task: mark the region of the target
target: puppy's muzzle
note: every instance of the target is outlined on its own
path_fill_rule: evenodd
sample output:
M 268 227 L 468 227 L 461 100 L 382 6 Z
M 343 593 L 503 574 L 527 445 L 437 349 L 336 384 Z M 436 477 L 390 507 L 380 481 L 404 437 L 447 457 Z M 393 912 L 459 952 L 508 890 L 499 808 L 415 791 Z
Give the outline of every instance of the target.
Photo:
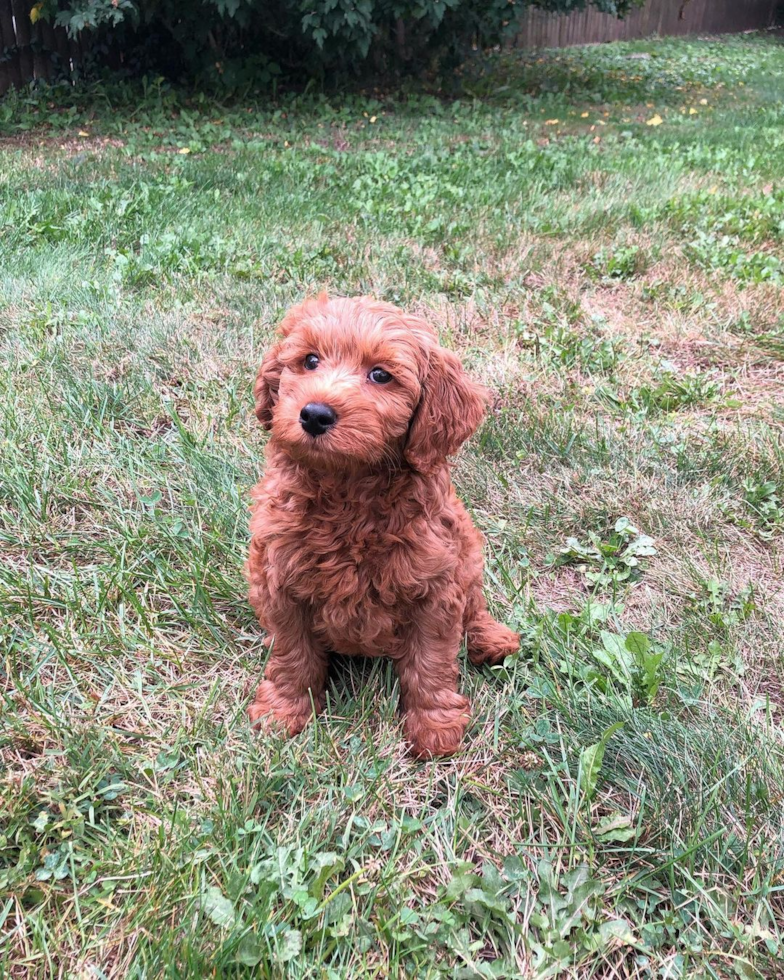
M 322 435 L 328 431 L 337 421 L 337 414 L 329 405 L 312 402 L 302 408 L 300 414 L 300 423 L 305 432 L 314 437 Z

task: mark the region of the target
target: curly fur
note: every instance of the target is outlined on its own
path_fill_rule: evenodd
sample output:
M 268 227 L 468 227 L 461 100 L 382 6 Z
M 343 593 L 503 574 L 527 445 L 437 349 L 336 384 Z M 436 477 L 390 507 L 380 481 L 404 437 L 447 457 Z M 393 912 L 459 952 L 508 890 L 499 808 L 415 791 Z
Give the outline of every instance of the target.
M 302 730 L 314 712 L 322 711 L 329 653 L 392 657 L 398 671 L 405 714 L 405 733 L 415 755 L 422 757 L 456 752 L 469 720 L 469 701 L 458 692 L 458 650 L 465 635 L 471 661 L 497 663 L 518 648 L 518 635 L 490 618 L 482 591 L 482 540 L 453 489 L 447 459 L 479 425 L 486 405 L 486 392 L 466 375 L 456 355 L 438 345 L 434 330 L 424 321 L 371 298 L 330 300 L 323 294 L 290 311 L 281 324 L 279 341 L 263 360 L 254 389 L 257 417 L 270 432 L 265 476 L 253 491 L 250 552 L 246 568 L 253 609 L 272 638 L 270 658 L 248 714 L 254 724 L 277 724 L 292 735 Z M 316 438 L 305 433 L 298 417 L 302 406 L 315 401 L 330 404 L 339 418 L 333 428 Z M 367 373 L 378 365 L 394 377 L 388 385 L 372 384 Z M 303 361 L 312 352 L 321 358 L 316 370 L 306 371 Z

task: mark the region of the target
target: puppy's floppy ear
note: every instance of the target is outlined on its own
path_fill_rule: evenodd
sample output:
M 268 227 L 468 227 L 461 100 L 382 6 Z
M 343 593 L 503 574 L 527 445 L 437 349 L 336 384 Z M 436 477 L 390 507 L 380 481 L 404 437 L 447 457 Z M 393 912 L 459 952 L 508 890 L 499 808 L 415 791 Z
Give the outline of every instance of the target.
M 279 382 L 282 370 L 282 365 L 278 356 L 281 344 L 277 343 L 265 356 L 259 370 L 254 387 L 255 412 L 259 420 L 266 430 L 272 427 L 274 405 L 277 403 Z
M 419 403 L 413 415 L 403 455 L 411 466 L 420 471 L 426 471 L 458 450 L 462 444 L 480 425 L 488 400 L 488 391 L 468 377 L 455 353 L 431 343 L 429 347 L 428 366 Z

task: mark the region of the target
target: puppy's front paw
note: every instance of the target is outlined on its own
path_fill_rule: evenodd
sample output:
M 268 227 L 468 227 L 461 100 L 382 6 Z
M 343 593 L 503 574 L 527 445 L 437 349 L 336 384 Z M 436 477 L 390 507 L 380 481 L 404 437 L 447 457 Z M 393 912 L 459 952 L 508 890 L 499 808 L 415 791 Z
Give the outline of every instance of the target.
M 263 680 L 257 689 L 254 700 L 248 708 L 248 713 L 253 729 L 278 729 L 290 736 L 296 735 L 304 729 L 313 714 L 313 705 L 309 694 L 292 698 L 282 693 L 276 684 L 268 680 Z M 319 699 L 314 699 L 317 714 L 323 709 Z
M 426 708 L 411 707 L 405 712 L 404 729 L 413 755 L 421 759 L 452 755 L 458 750 L 470 718 L 470 705 L 467 699 L 459 695 L 450 695 L 454 702 L 448 707 Z

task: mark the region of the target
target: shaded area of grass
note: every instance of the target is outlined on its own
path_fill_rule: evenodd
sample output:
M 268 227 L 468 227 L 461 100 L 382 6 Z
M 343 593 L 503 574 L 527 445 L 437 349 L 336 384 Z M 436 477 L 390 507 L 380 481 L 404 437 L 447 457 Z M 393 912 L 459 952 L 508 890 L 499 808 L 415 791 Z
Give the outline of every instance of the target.
M 0 351 L 0 630 L 1 664 L 0 965 L 9 975 L 200 976 L 778 976 L 784 885 L 780 532 L 784 524 L 782 222 L 784 48 L 769 38 L 614 45 L 535 56 L 503 55 L 472 67 L 456 93 L 291 97 L 274 106 L 212 104 L 168 91 L 90 93 L 62 111 L 45 94 L 0 105 Z M 260 472 L 262 440 L 251 416 L 250 382 L 275 323 L 288 305 L 323 285 L 335 292 L 371 292 L 423 312 L 494 393 L 493 411 L 456 466 L 456 483 L 488 540 L 487 592 L 498 614 L 523 631 L 521 656 L 498 669 L 462 672 L 476 719 L 458 759 L 422 765 L 404 756 L 394 675 L 387 663 L 336 662 L 326 717 L 291 743 L 248 733 L 243 705 L 265 654 L 242 584 L 247 492 Z

